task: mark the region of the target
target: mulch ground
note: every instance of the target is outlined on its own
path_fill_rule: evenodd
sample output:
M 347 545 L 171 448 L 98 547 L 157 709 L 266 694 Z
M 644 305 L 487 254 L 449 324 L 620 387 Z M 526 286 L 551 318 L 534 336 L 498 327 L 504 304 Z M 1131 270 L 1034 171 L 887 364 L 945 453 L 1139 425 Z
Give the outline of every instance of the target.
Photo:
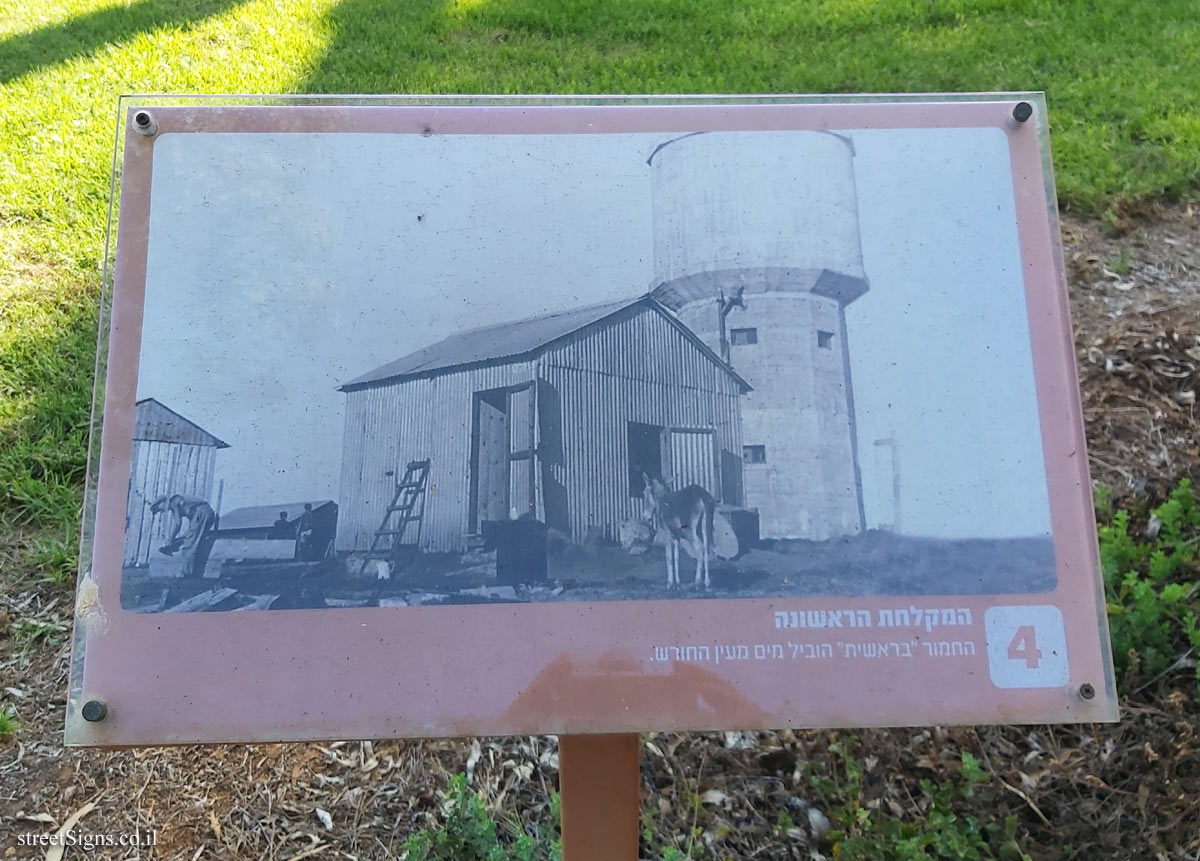
M 1115 236 L 1095 222 L 1064 221 L 1063 231 L 1092 477 L 1113 489 L 1117 503 L 1163 496 L 1180 476 L 1196 477 L 1200 454 L 1196 399 L 1200 384 L 1200 214 L 1192 204 L 1169 208 L 1158 205 L 1117 225 L 1126 232 Z
M 0 852 L 4 857 L 41 858 L 43 851 L 18 846 L 18 834 L 52 832 L 79 814 L 77 831 L 115 834 L 154 829 L 156 848 L 70 850 L 67 857 L 197 859 L 390 858 L 413 829 L 437 822 L 449 775 L 465 771 L 492 808 L 532 832 L 547 829 L 558 761 L 554 737 L 171 748 L 113 752 L 64 750 L 61 741 L 69 652 L 70 592 L 0 564 L 0 689 L 22 721 L 18 733 L 0 746 Z M 963 751 L 973 753 L 992 778 L 957 812 L 989 823 L 1016 816 L 1018 845 L 1035 859 L 1200 859 L 1200 719 L 1193 670 L 1185 660 L 1177 670 L 1124 698 L 1121 722 L 1115 725 L 958 728 L 646 735 L 642 761 L 644 823 L 656 846 L 705 847 L 717 858 L 806 859 L 831 854 L 817 833 L 830 804 L 854 801 L 815 793 L 809 775 L 844 773 L 829 745 L 856 737 L 864 775 L 857 800 L 864 808 L 915 821 L 928 805 L 921 780 L 957 781 Z M 1200 477 L 1195 397 L 1200 381 L 1200 217 L 1189 205 L 1127 213 L 1114 226 L 1065 218 L 1063 228 L 1093 478 L 1111 488 L 1116 504 L 1144 509 L 1183 476 Z M 0 563 L 27 537 L 0 537 Z

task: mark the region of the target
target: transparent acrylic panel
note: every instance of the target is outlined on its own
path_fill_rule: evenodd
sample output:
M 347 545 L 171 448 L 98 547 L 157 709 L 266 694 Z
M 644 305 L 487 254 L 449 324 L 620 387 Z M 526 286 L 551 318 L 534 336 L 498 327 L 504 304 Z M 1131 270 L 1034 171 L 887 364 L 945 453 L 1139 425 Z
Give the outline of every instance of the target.
M 1041 94 L 803 97 L 129 97 L 122 101 L 113 194 L 120 211 L 105 289 L 67 736 L 74 745 L 406 736 L 1113 719 L 1115 710 L 1084 444 Z

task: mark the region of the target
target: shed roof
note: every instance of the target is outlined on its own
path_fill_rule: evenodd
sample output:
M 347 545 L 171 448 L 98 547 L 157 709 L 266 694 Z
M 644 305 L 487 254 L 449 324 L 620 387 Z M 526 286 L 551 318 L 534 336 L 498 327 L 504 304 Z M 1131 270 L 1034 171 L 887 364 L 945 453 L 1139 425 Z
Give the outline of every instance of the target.
M 308 500 L 239 508 L 219 516 L 219 529 L 224 530 L 235 529 L 268 528 L 273 526 L 282 512 L 286 512 L 288 522 L 294 521 L 303 513 L 305 504 L 311 504 L 314 511 L 332 504 L 332 500 Z
M 723 361 L 697 336 L 652 296 L 644 295 L 637 298 L 574 309 L 549 315 L 469 330 L 452 335 L 436 343 L 381 366 L 342 385 L 339 390 L 349 391 L 375 383 L 440 372 L 463 366 L 515 359 L 528 356 L 574 333 L 599 323 L 626 309 L 643 306 L 662 315 L 715 364 L 730 375 L 747 391 L 752 387 Z
M 160 402 L 153 398 L 145 398 L 135 403 L 135 421 L 133 439 L 140 440 L 211 446 L 218 448 L 228 448 L 228 444 Z

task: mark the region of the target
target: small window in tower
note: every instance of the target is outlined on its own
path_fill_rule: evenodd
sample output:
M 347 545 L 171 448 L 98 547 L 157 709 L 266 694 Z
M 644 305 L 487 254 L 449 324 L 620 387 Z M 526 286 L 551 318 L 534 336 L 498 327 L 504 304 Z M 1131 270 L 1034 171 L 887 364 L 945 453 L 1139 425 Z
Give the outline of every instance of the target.
M 753 464 L 762 464 L 766 462 L 765 445 L 748 445 L 743 447 L 743 457 L 744 463 Z
M 834 334 L 833 332 L 819 330 L 817 334 L 818 342 L 818 347 L 825 349 L 832 349 L 832 345 Z
M 758 341 L 756 328 L 733 328 L 730 333 L 730 341 L 732 345 L 745 345 L 756 344 Z

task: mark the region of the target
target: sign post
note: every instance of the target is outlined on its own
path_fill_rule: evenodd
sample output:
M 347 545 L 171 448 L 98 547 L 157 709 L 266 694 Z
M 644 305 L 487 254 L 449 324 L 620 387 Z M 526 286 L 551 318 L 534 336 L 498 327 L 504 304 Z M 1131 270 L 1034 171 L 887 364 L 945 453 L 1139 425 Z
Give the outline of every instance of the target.
M 636 734 L 613 734 L 609 735 L 563 735 L 559 737 L 559 777 L 564 861 L 628 861 L 639 856 L 640 781 L 639 770 L 640 737 Z

